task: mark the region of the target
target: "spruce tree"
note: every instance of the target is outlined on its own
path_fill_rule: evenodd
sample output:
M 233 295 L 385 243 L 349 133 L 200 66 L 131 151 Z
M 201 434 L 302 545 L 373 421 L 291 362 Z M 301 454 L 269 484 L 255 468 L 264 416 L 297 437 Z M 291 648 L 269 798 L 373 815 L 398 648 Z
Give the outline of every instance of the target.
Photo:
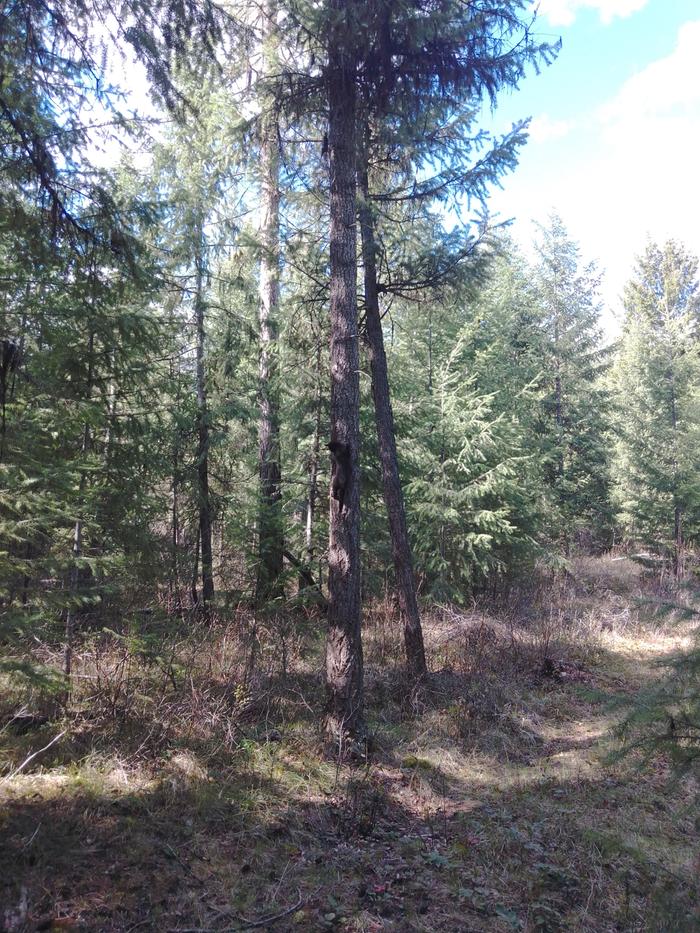
M 259 433 L 260 512 L 259 521 L 259 562 L 255 597 L 259 602 L 281 594 L 284 542 L 281 508 L 281 485 L 279 347 L 280 240 L 280 165 L 278 104 L 273 79 L 279 70 L 278 51 L 279 33 L 277 27 L 278 8 L 276 0 L 266 0 L 261 13 L 263 73 L 260 124 L 260 191 L 261 195 L 259 309 L 260 352 L 259 365 L 260 424 Z M 265 82 L 273 86 L 265 89 Z
M 536 291 L 542 337 L 542 377 L 545 390 L 538 429 L 545 479 L 551 512 L 550 533 L 567 552 L 577 536 L 599 547 L 611 543 L 611 511 L 609 495 L 609 460 L 606 433 L 609 405 L 607 391 L 602 379 L 609 364 L 609 353 L 603 348 L 600 321 L 599 274 L 594 264 L 582 266 L 577 245 L 570 237 L 561 219 L 553 214 L 548 226 L 541 228 L 537 245 L 538 257 L 533 276 Z
M 616 494 L 626 535 L 670 558 L 675 576 L 683 574 L 685 549 L 697 538 L 700 509 L 700 296 L 697 274 L 697 260 L 680 244 L 672 240 L 660 245 L 651 241 L 638 260 L 636 269 L 625 290 L 625 323 L 613 381 L 616 392 Z

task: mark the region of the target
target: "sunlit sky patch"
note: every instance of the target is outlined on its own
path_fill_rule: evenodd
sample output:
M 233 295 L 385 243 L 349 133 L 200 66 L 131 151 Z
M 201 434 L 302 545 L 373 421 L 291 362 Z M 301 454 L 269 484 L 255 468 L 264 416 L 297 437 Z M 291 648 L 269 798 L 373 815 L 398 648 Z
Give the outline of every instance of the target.
M 512 234 L 528 249 L 536 232 L 532 221 L 545 222 L 551 211 L 557 211 L 581 247 L 583 259 L 596 259 L 604 273 L 602 288 L 607 331 L 614 334 L 622 312 L 621 291 L 648 237 L 660 240 L 674 236 L 700 255 L 700 0 L 532 0 L 539 13 L 534 29 L 540 37 L 563 42 L 558 59 L 540 74 L 527 76 L 518 90 L 501 96 L 494 116 L 485 111 L 483 122 L 501 132 L 523 117 L 532 117 L 529 142 L 522 151 L 518 167 L 491 196 L 488 209 L 500 220 L 513 219 Z M 127 90 L 131 106 L 152 114 L 142 67 L 113 61 L 113 80 Z
M 492 196 L 489 209 L 502 219 L 514 217 L 513 234 L 526 245 L 533 239 L 533 220 L 542 222 L 553 209 L 560 214 L 587 259 L 597 259 L 605 273 L 602 292 L 607 311 L 607 329 L 613 330 L 621 312 L 621 290 L 649 236 L 657 240 L 673 236 L 700 254 L 700 22 L 699 0 L 541 0 L 536 30 L 545 37 L 562 37 L 563 46 L 557 62 L 538 76 L 530 76 L 516 92 L 502 99 L 495 115 L 496 124 L 503 129 L 520 117 L 532 116 L 530 141 L 522 153 L 518 168 Z

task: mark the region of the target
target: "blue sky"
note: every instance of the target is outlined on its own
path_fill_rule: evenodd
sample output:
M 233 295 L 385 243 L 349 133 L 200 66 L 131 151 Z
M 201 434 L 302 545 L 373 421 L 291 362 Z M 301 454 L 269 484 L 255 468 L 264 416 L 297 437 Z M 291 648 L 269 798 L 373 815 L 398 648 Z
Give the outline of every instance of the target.
M 672 236 L 684 242 L 696 255 L 700 254 L 700 0 L 540 0 L 536 32 L 553 39 L 561 35 L 564 45 L 557 61 L 538 76 L 529 76 L 517 91 L 500 99 L 494 125 L 503 130 L 520 117 L 532 116 L 531 136 L 515 173 L 504 180 L 503 190 L 494 192 L 488 207 L 502 219 L 514 217 L 513 233 L 525 246 L 533 240 L 533 220 L 542 221 L 555 209 L 581 247 L 584 259 L 596 259 L 605 273 L 601 293 L 606 306 L 606 325 L 612 332 L 621 313 L 621 291 L 648 236 L 659 240 Z
M 532 8 L 540 8 L 534 31 L 543 37 L 564 42 L 558 58 L 550 67 L 525 79 L 517 91 L 500 96 L 495 114 L 484 113 L 484 125 L 503 132 L 522 117 L 532 117 L 530 140 L 521 153 L 519 166 L 490 197 L 489 209 L 499 220 L 514 218 L 512 234 L 528 249 L 536 232 L 532 221 L 543 222 L 556 209 L 581 248 L 583 259 L 596 259 L 604 275 L 601 289 L 607 330 L 614 335 L 622 315 L 621 291 L 649 237 L 660 240 L 675 236 L 700 256 L 700 0 L 532 0 Z M 131 65 L 126 81 L 122 64 L 115 63 L 115 80 L 129 89 L 132 104 L 149 113 L 146 83 L 141 66 Z

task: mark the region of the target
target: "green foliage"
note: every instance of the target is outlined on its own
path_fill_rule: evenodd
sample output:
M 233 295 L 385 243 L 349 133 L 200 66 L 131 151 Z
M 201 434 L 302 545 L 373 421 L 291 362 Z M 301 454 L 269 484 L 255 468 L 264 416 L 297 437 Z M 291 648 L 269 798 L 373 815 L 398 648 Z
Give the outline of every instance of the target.
M 361 161 L 367 172 L 387 342 L 400 460 L 419 577 L 425 594 L 457 601 L 579 538 L 600 547 L 608 540 L 607 399 L 598 379 L 606 363 L 599 344 L 595 270 L 580 268 L 576 248 L 557 219 L 544 234 L 539 264 L 533 270 L 508 242 L 496 243 L 484 218 L 452 223 L 474 204 L 484 207 L 490 187 L 515 166 L 526 126 L 520 122 L 500 140 L 479 129 L 481 106 L 554 57 L 556 48 L 533 35 L 524 2 L 321 4 L 278 5 L 279 73 L 260 76 L 261 11 L 240 3 L 223 16 L 215 5 L 163 0 L 121 6 L 123 35 L 149 69 L 154 95 L 170 112 L 155 142 L 142 127 L 148 162 L 100 171 L 87 156 L 90 120 L 98 113 L 110 127 L 101 141 L 129 131 L 114 91 L 105 89 L 103 55 L 114 48 L 91 37 L 90 17 L 102 4 L 79 0 L 61 6 L 27 1 L 2 11 L 0 148 L 7 171 L 0 202 L 4 360 L 0 454 L 0 635 L 18 660 L 31 639 L 57 643 L 66 628 L 99 630 L 136 606 L 190 607 L 199 576 L 202 449 L 206 452 L 214 541 L 214 571 L 222 605 L 251 594 L 259 557 L 258 422 L 259 127 L 274 114 L 279 140 L 282 256 L 277 367 L 283 485 L 281 508 L 286 550 L 322 580 L 327 536 L 328 345 L 327 164 L 323 151 L 327 54 L 339 28 L 354 25 L 346 37 L 358 88 Z M 377 592 L 388 584 L 391 550 L 380 482 L 369 375 L 361 378 L 365 592 Z M 298 565 L 290 564 L 285 598 L 293 596 Z M 226 61 L 217 63 L 227 29 Z M 206 404 L 197 397 L 204 373 Z
M 540 335 L 542 403 L 536 426 L 549 509 L 549 534 L 567 550 L 576 539 L 600 548 L 609 546 L 612 539 L 612 515 L 609 492 L 609 446 L 607 438 L 610 410 L 609 394 L 603 380 L 609 365 L 609 353 L 603 349 L 600 329 L 599 276 L 594 264 L 581 268 L 578 247 L 570 238 L 560 218 L 554 215 L 547 228 L 541 228 L 537 262 L 534 271 L 534 287 Z
M 400 453 L 403 461 L 408 515 L 418 569 L 427 591 L 436 598 L 463 601 L 491 575 L 500 575 L 529 553 L 531 558 L 536 550 L 532 539 L 533 497 L 525 485 L 531 466 L 517 412 L 507 411 L 509 401 L 496 390 L 485 394 L 481 385 L 482 371 L 476 361 L 474 326 L 458 292 L 454 305 L 416 313 L 410 304 L 397 319 L 397 331 L 390 360 L 396 378 L 393 383 Z M 528 387 L 519 386 L 526 396 Z
M 668 757 L 677 773 L 697 772 L 700 765 L 700 627 L 695 627 L 690 649 L 676 652 L 662 659 L 659 664 L 663 672 L 661 679 L 634 699 L 632 709 L 616 731 L 622 746 L 615 757 L 622 757 L 632 752 L 641 752 L 649 762 L 663 755 Z M 690 615 L 698 620 L 700 613 L 691 606 L 671 600 L 657 608 L 658 614 L 667 620 L 673 617 L 677 621 Z
M 630 539 L 640 541 L 662 555 L 671 555 L 677 572 L 681 567 L 684 548 L 697 539 L 700 520 L 700 346 L 698 339 L 699 297 L 696 260 L 680 245 L 671 240 L 662 247 L 651 242 L 638 261 L 636 272 L 625 291 L 626 320 L 612 381 L 618 400 L 616 416 L 616 497 L 624 530 Z
M 460 602 L 471 592 L 476 582 L 505 569 L 502 554 L 517 530 L 513 523 L 512 492 L 517 483 L 517 460 L 508 449 L 505 419 L 493 415 L 491 397 L 478 397 L 458 361 L 464 346 L 458 344 L 448 358 L 436 371 L 433 391 L 419 411 L 419 423 L 411 437 L 412 445 L 408 459 L 414 478 L 408 482 L 406 492 L 414 537 L 417 568 L 428 578 L 431 596 Z

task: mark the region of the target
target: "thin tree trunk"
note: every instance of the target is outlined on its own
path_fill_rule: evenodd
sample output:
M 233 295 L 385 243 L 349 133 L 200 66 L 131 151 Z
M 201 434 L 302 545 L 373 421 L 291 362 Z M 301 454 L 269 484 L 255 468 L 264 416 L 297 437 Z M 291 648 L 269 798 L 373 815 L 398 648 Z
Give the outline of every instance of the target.
M 329 568 L 329 600 L 326 657 L 326 707 L 324 724 L 327 737 L 343 747 L 344 738 L 364 733 L 363 710 L 363 662 L 361 638 L 360 516 L 359 449 L 359 362 L 357 296 L 355 137 L 356 106 L 355 61 L 346 49 L 350 25 L 345 21 L 346 7 L 343 0 L 333 0 L 331 7 L 336 20 L 329 46 L 329 67 L 327 78 L 329 113 L 330 213 L 330 307 L 331 443 L 334 447 L 330 503 Z
M 78 512 L 73 531 L 72 555 L 73 559 L 69 577 L 69 605 L 66 612 L 65 620 L 64 673 L 69 680 L 72 672 L 72 659 L 75 630 L 76 602 L 79 585 L 79 572 L 78 561 L 82 555 L 83 521 L 82 517 L 83 501 L 87 479 L 86 471 L 82 468 L 80 476 L 77 507 Z M 90 399 L 92 392 L 94 353 L 94 332 L 91 330 L 88 342 L 87 398 Z M 90 432 L 89 421 L 84 422 L 81 446 L 81 454 L 83 461 L 87 454 L 90 443 Z
M 177 440 L 174 441 L 172 455 L 172 531 L 171 546 L 172 550 L 171 559 L 171 601 L 172 607 L 180 608 L 179 561 L 178 557 L 179 543 L 179 516 L 178 449 Z
M 678 422 L 676 398 L 674 370 L 671 362 L 668 373 L 668 379 L 670 391 L 671 414 L 674 439 L 674 454 L 673 461 L 674 483 L 674 534 L 673 557 L 673 570 L 676 581 L 683 575 L 683 543 L 682 506 L 678 499 L 678 461 L 677 457 L 678 441 Z
M 318 473 L 322 408 L 322 391 L 320 378 L 321 356 L 321 347 L 319 339 L 316 357 L 316 371 L 318 378 L 316 397 L 316 406 L 314 430 L 309 466 L 309 481 L 305 528 L 305 541 L 307 562 L 310 568 L 313 564 L 314 558 L 313 533 L 318 485 Z
M 376 246 L 373 217 L 370 202 L 366 154 L 359 174 L 360 194 L 359 211 L 364 272 L 366 340 L 371 370 L 371 378 L 383 487 L 383 493 L 388 516 L 397 589 L 404 628 L 404 638 L 407 666 L 412 676 L 418 678 L 427 674 L 422 628 L 416 595 L 412 558 L 399 470 L 387 364 L 379 304 L 376 263 Z
M 199 599 L 197 587 L 197 583 L 199 575 L 199 561 L 201 532 L 201 528 L 198 524 L 196 534 L 194 558 L 190 590 L 193 609 L 197 607 L 199 603 Z
M 682 515 L 682 507 L 677 502 L 674 509 L 674 542 L 673 565 L 675 579 L 679 579 L 683 573 L 683 538 Z
M 259 288 L 259 328 L 260 332 L 259 387 L 260 420 L 259 437 L 260 514 L 259 519 L 259 559 L 255 601 L 260 602 L 281 595 L 284 545 L 281 515 L 281 475 L 279 429 L 278 340 L 277 316 L 279 299 L 279 174 L 278 123 L 275 95 L 269 94 L 264 98 L 261 132 L 261 196 L 262 200 L 260 281 Z M 276 58 L 276 0 L 266 0 L 263 10 L 263 54 L 265 74 L 274 73 Z
M 179 554 L 181 537 L 180 528 L 180 500 L 179 490 L 180 462 L 180 431 L 175 420 L 173 424 L 173 432 L 171 454 L 171 474 L 172 494 L 171 525 L 170 609 L 180 610 L 184 608 L 184 601 L 180 586 L 180 565 Z M 173 354 L 170 359 L 169 366 L 170 379 L 175 389 L 175 404 L 179 404 L 180 368 L 180 359 L 179 354 Z
M 76 562 L 82 555 L 82 521 L 79 517 L 75 523 L 73 535 L 72 554 L 74 562 L 70 572 L 69 590 L 71 599 L 76 600 L 79 582 L 79 569 Z M 66 613 L 65 632 L 64 663 L 64 673 L 67 679 L 71 677 L 72 669 L 72 658 L 75 627 L 75 607 L 70 604 Z M 81 496 L 84 488 L 83 478 L 81 478 L 80 489 Z
M 433 344 L 432 321 L 432 308 L 429 308 L 428 313 L 428 371 L 427 390 L 432 396 L 433 388 Z
M 202 601 L 205 608 L 211 602 L 214 596 L 212 547 L 212 526 L 208 474 L 209 426 L 205 366 L 205 345 L 206 337 L 205 326 L 204 271 L 203 243 L 204 237 L 203 225 L 200 220 L 196 234 L 197 239 L 195 261 L 196 268 L 195 291 L 197 424 L 198 445 L 197 450 L 197 473 L 199 520 L 199 533 L 201 553 L 202 581 Z

